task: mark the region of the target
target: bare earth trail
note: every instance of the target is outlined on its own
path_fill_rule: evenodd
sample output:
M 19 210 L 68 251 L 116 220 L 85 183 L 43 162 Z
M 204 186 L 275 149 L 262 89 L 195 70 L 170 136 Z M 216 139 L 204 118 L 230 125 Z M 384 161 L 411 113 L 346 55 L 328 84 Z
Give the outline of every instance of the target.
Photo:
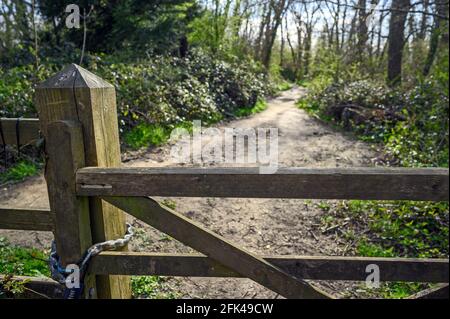
M 197 221 L 217 233 L 255 253 L 267 255 L 338 255 L 351 254 L 351 250 L 346 243 L 333 233 L 322 233 L 317 227 L 317 222 L 323 212 L 319 209 L 314 201 L 270 199 L 170 198 L 176 210 Z M 251 117 L 217 125 L 220 130 L 226 127 L 243 128 L 279 128 L 279 165 L 286 167 L 354 167 L 372 166 L 377 154 L 370 146 L 328 126 L 311 117 L 294 105 L 304 92 L 302 88 L 294 88 L 269 101 L 267 110 Z M 173 291 L 179 298 L 277 298 L 276 294 L 247 279 L 191 278 L 170 278 L 163 289 Z M 0 197 L 0 206 L 6 205 L 40 208 L 48 207 L 48 200 L 44 178 L 40 176 L 21 183 L 1 188 Z M 129 217 L 138 231 L 131 245 L 131 250 L 138 251 L 178 252 L 192 252 L 192 250 L 137 220 Z M 173 166 L 170 160 L 170 145 L 148 151 L 124 155 L 124 165 L 136 167 L 165 166 Z M 7 237 L 13 244 L 48 249 L 52 237 L 51 233 L 0 230 L 0 237 Z M 354 296 L 355 285 L 332 282 L 319 284 L 322 288 L 338 297 Z

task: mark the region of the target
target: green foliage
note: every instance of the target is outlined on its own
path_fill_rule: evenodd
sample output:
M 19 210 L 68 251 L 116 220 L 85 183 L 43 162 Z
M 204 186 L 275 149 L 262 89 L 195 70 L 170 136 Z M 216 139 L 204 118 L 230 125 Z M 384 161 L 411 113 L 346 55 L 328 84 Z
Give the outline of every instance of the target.
M 27 65 L 6 69 L 0 68 L 0 117 L 29 117 L 36 116 L 36 110 L 32 100 L 34 93 L 34 85 L 46 79 L 56 72 L 54 65 L 48 65 L 47 67 L 36 70 L 33 65 Z
M 237 109 L 234 113 L 235 116 L 238 117 L 243 117 L 252 115 L 263 111 L 267 109 L 267 102 L 264 100 L 258 100 L 254 107 L 248 108 L 243 108 Z
M 359 243 L 358 242 L 357 251 L 358 255 L 366 257 L 395 257 L 395 255 L 393 251 L 393 247 L 388 248 L 384 248 L 379 245 L 371 243 L 369 243 L 365 240 L 364 240 Z
M 348 203 L 351 210 L 355 209 L 352 214 L 362 214 L 361 209 L 370 213 L 361 217 L 369 221 L 370 237 L 363 238 L 357 245 L 357 251 L 358 255 L 369 257 L 399 257 L 442 258 L 448 258 L 448 203 L 393 202 L 381 204 L 373 202 L 363 202 L 353 201 Z M 382 285 L 377 291 L 384 298 L 404 298 L 430 286 L 419 283 L 390 282 Z
M 300 78 L 305 80 L 305 77 L 318 83 L 327 83 L 327 85 L 331 84 L 335 80 L 336 80 L 340 77 L 347 79 L 348 75 L 341 73 L 342 58 L 336 53 L 323 47 L 318 47 L 314 60 L 314 63 L 308 66 L 310 74 L 305 74 Z
M 117 62 L 111 57 L 103 56 L 93 60 L 88 68 L 98 73 L 117 87 L 121 128 L 125 131 L 141 123 L 156 125 L 166 128 L 177 124 L 196 119 L 206 122 L 214 122 L 221 117 L 208 86 L 199 79 L 190 69 L 193 57 L 189 59 L 180 59 L 175 57 L 159 56 L 134 64 L 126 64 Z
M 11 274 L 19 276 L 49 276 L 50 274 L 47 263 L 48 256 L 43 252 L 39 250 L 12 246 L 5 238 L 0 237 L 0 274 Z
M 233 111 L 239 108 L 253 107 L 257 103 L 258 99 L 263 97 L 271 92 L 270 82 L 259 65 L 249 60 L 240 60 L 236 57 L 228 61 L 214 59 L 211 55 L 204 54 L 199 51 L 198 53 L 193 55 L 187 68 L 202 84 L 207 85 L 219 112 L 225 116 L 232 115 Z
M 332 225 L 342 225 L 340 229 L 344 239 L 348 241 L 350 246 L 354 245 L 354 251 L 357 255 L 367 257 L 398 257 L 421 258 L 448 258 L 449 252 L 449 204 L 445 202 L 375 201 L 365 201 L 353 200 L 338 203 L 332 208 L 324 209 L 325 215 L 321 217 L 321 224 L 325 227 Z M 381 283 L 380 289 L 369 289 L 364 286 L 360 287 L 370 296 L 376 296 L 386 298 L 403 298 L 431 286 L 427 284 L 398 282 Z
M 322 210 L 325 211 L 329 211 L 331 207 L 327 202 L 322 201 L 316 204 L 316 206 Z
M 235 111 L 241 108 L 253 108 L 260 99 L 273 92 L 269 82 L 258 65 L 250 61 L 241 61 L 237 59 L 226 62 L 194 49 L 186 59 L 172 56 L 155 56 L 132 63 L 123 63 L 121 57 L 102 54 L 86 56 L 87 68 L 116 86 L 119 112 L 120 128 L 127 143 L 134 147 L 144 146 L 150 144 L 158 145 L 165 141 L 169 130 L 193 120 L 200 120 L 207 125 L 228 117 L 233 117 Z M 0 72 L 0 104 L 5 106 L 0 112 L 0 117 L 37 116 L 32 100 L 34 92 L 33 84 L 47 78 L 62 67 L 61 63 L 44 63 L 36 77 L 34 68 L 30 66 L 13 68 Z
M 222 51 L 223 47 L 223 37 L 224 35 L 222 31 L 225 21 L 224 17 L 215 17 L 213 13 L 209 11 L 204 11 L 203 14 L 192 21 L 189 26 L 191 30 L 188 37 L 189 41 L 192 45 L 202 47 L 202 48 L 211 50 L 211 52 L 217 53 L 217 51 Z
M 355 132 L 358 137 L 366 141 L 377 142 L 384 146 L 388 158 L 402 166 L 441 166 L 448 167 L 448 67 L 446 71 L 435 71 L 433 76 L 414 86 L 403 90 L 392 90 L 376 81 L 360 80 L 347 83 L 341 80 L 334 81 L 328 76 L 320 76 L 308 83 L 309 93 L 307 97 L 299 102 L 299 106 L 322 120 L 329 121 Z M 448 238 L 449 208 L 448 203 L 347 201 L 336 212 L 342 218 L 350 218 L 353 226 L 344 231 L 344 238 L 356 244 L 355 250 L 358 255 L 373 257 L 399 257 L 448 258 Z M 384 298 L 402 298 L 428 287 L 428 285 L 408 283 L 385 283 L 376 292 Z M 369 229 L 366 235 L 360 235 L 360 229 Z
M 239 14 L 239 5 L 240 1 L 236 1 L 233 8 L 231 0 L 224 3 L 217 1 L 209 5 L 206 4 L 202 13 L 195 18 L 188 26 L 189 31 L 188 40 L 192 47 L 200 48 L 217 56 L 227 61 L 231 60 L 237 57 L 240 59 L 247 59 L 251 56 L 248 45 L 248 41 L 241 37 L 240 31 L 242 23 L 245 18 Z
M 331 121 L 355 132 L 357 136 L 366 141 L 384 144 L 388 157 L 401 166 L 441 166 L 448 167 L 449 99 L 449 74 L 448 49 L 439 50 L 429 76 L 425 78 L 422 73 L 426 54 L 428 50 L 423 40 L 416 39 L 405 48 L 403 68 L 403 87 L 392 89 L 385 86 L 384 81 L 385 57 L 366 56 L 363 63 L 354 61 L 349 57 L 341 54 L 336 50 L 330 50 L 325 43 L 319 43 L 314 62 L 310 67 L 310 76 L 307 84 L 309 91 L 308 97 L 299 102 L 300 107 L 326 121 Z
M 280 91 L 285 91 L 289 90 L 293 87 L 292 84 L 286 81 L 284 81 L 280 83 L 277 86 L 277 90 Z
M 16 182 L 21 181 L 28 177 L 32 176 L 37 175 L 39 171 L 39 167 L 36 163 L 29 161 L 22 160 L 14 165 L 8 169 L 4 173 L 0 173 L 0 183 L 9 182 L 7 181 L 12 181 Z
M 392 90 L 376 81 L 359 80 L 347 83 L 341 80 L 334 81 L 329 74 L 322 74 L 308 83 L 309 93 L 308 97 L 299 102 L 299 106 L 326 121 L 332 121 L 353 131 L 363 140 L 377 142 L 383 144 L 389 157 L 396 159 L 401 166 L 441 166 L 448 167 L 448 62 L 440 61 L 441 66 L 435 66 L 433 76 L 407 89 Z M 432 203 L 398 202 L 387 203 L 350 201 L 343 210 L 361 224 L 368 225 L 371 235 L 349 239 L 357 242 L 356 251 L 359 255 L 385 257 L 435 257 L 448 258 L 448 203 Z M 382 286 L 379 291 L 384 297 L 393 298 L 404 297 L 425 287 L 418 284 L 402 283 L 390 283 Z M 346 123 L 342 112 L 345 108 L 356 110 L 359 117 L 350 118 L 350 123 Z M 358 234 L 358 230 L 349 230 L 345 233 Z
M 449 143 L 449 113 L 448 80 L 444 83 L 431 79 L 413 88 L 404 95 L 402 112 L 405 116 L 406 120 L 397 123 L 385 138 L 386 147 L 389 154 L 398 158 L 402 166 L 443 166 L 448 167 L 449 155 L 448 151 Z
M 366 59 L 364 64 L 355 60 L 350 59 L 347 55 L 332 50 L 327 46 L 319 46 L 315 52 L 314 61 L 308 66 L 309 72 L 299 79 L 302 80 L 308 79 L 315 87 L 322 89 L 331 84 L 337 82 L 352 82 L 356 80 L 380 79 L 384 78 L 369 68 L 371 64 L 370 59 Z
M 179 39 L 186 34 L 188 25 L 200 12 L 200 7 L 195 0 L 175 0 L 153 1 L 131 0 L 115 2 L 111 1 L 95 1 L 86 0 L 77 2 L 83 15 L 83 10 L 90 11 L 90 5 L 94 3 L 95 9 L 91 13 L 87 22 L 88 35 L 87 50 L 93 52 L 111 52 L 132 50 L 135 55 L 143 56 L 150 51 L 160 54 L 177 50 L 179 45 Z M 83 33 L 76 29 L 65 29 L 63 23 L 55 25 L 54 21 L 64 21 L 67 15 L 63 9 L 69 4 L 74 3 L 69 0 L 39 0 L 38 5 L 42 14 L 41 18 L 44 26 L 40 33 L 40 37 L 47 40 L 44 44 L 54 48 L 47 54 L 54 54 L 58 52 L 57 48 L 61 45 L 61 39 L 65 39 L 65 45 L 72 44 L 78 46 L 82 41 Z
M 27 280 L 19 281 L 21 280 L 16 280 L 12 279 L 13 275 L 7 275 L 1 280 L 0 281 L 0 299 L 5 299 L 12 298 L 16 296 L 20 296 L 21 294 L 25 292 L 26 288 L 25 285 L 27 282 Z
M 173 210 L 177 209 L 176 208 L 176 202 L 175 202 L 172 200 L 168 199 L 164 199 L 161 203 L 165 206 Z
M 360 291 L 364 291 L 366 296 L 372 296 L 377 298 L 390 299 L 401 299 L 406 298 L 416 293 L 421 291 L 432 287 L 431 284 L 420 283 L 402 282 L 381 282 L 379 288 L 370 288 L 363 284 L 359 288 Z
M 132 286 L 132 294 L 134 298 L 139 298 L 162 299 L 175 299 L 178 297 L 177 294 L 167 289 L 167 288 L 164 284 L 167 280 L 167 278 L 156 276 L 133 276 L 131 280 Z
M 143 123 L 136 126 L 126 133 L 124 137 L 126 144 L 135 149 L 152 145 L 157 146 L 161 145 L 167 141 L 170 136 L 170 132 L 165 128 L 158 125 L 154 125 L 148 124 Z
M 431 285 L 420 283 L 398 282 L 392 282 L 383 284 L 379 289 L 379 291 L 384 299 L 400 299 L 408 297 L 415 293 L 425 289 L 430 288 Z
M 333 121 L 342 126 L 353 131 L 362 139 L 366 141 L 381 143 L 385 145 L 386 153 L 392 158 L 397 159 L 402 166 L 448 166 L 448 135 L 449 131 L 448 120 L 449 109 L 448 104 L 448 83 L 443 75 L 443 79 L 436 79 L 432 78 L 404 92 L 390 89 L 376 82 L 364 80 L 348 83 L 339 81 L 324 88 L 321 81 L 318 86 L 310 86 L 309 96 L 299 102 L 299 106 L 327 121 Z
M 349 234 L 346 238 L 356 244 L 355 250 L 359 255 L 371 257 L 402 257 L 425 258 L 447 258 L 449 253 L 449 232 L 448 228 L 449 218 L 449 204 L 445 202 L 422 202 L 400 201 L 366 201 L 353 200 L 337 203 L 332 206 L 324 201 L 316 205 L 324 211 L 320 221 L 323 227 L 326 228 L 333 225 L 342 224 L 341 230 L 345 234 Z M 369 230 L 364 233 L 360 229 Z
M 359 242 L 357 249 L 360 255 L 374 257 L 392 257 L 396 256 L 430 258 L 446 258 L 449 253 L 449 231 L 448 227 L 449 217 L 449 205 L 445 202 L 421 202 L 399 201 L 385 202 L 363 201 L 349 201 L 341 208 L 341 212 L 359 222 L 367 224 L 370 230 L 370 236 Z

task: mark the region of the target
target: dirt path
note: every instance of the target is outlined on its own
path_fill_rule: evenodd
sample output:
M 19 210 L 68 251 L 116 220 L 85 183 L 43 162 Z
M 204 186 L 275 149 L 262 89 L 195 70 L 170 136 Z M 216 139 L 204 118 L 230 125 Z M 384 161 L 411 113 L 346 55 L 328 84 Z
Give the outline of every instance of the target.
M 341 255 L 351 253 L 345 242 L 334 234 L 323 233 L 317 229 L 317 223 L 323 211 L 318 209 L 315 201 L 270 199 L 251 200 L 243 199 L 193 198 L 170 198 L 171 204 L 176 206 L 176 210 L 197 221 L 217 233 L 238 244 L 258 254 L 296 255 Z M 348 167 L 371 166 L 376 153 L 371 147 L 317 121 L 295 106 L 295 101 L 305 92 L 300 88 L 294 88 L 269 101 L 269 106 L 267 110 L 254 116 L 216 126 L 221 129 L 228 127 L 240 128 L 275 127 L 279 129 L 279 166 L 316 167 Z M 180 298 L 275 298 L 276 294 L 246 279 L 171 278 L 167 281 L 165 290 L 173 290 Z M 30 179 L 23 183 L 3 188 L 0 194 L 0 205 L 12 205 L 24 207 L 49 207 L 44 180 L 41 176 Z M 192 252 L 189 248 L 129 217 L 139 230 L 132 244 L 132 250 L 139 251 L 178 252 Z M 138 152 L 124 156 L 124 165 L 137 167 L 154 166 L 170 166 L 169 156 L 170 150 L 169 145 L 146 152 Z M 0 231 L 0 236 L 6 237 L 14 244 L 44 248 L 49 247 L 53 235 L 42 232 Z M 338 296 L 349 296 L 352 285 L 331 282 L 318 284 L 324 289 Z

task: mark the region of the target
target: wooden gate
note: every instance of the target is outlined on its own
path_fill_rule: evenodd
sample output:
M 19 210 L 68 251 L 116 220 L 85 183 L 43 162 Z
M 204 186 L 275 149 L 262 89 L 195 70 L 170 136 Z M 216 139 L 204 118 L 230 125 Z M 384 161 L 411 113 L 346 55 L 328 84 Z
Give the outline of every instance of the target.
M 36 101 L 40 120 L 22 120 L 19 138 L 13 126 L 14 120 L 1 119 L 6 134 L 3 143 L 24 144 L 36 139 L 42 134 L 45 138 L 47 159 L 46 176 L 50 201 L 50 211 L 0 207 L 0 228 L 53 231 L 63 266 L 78 261 L 84 252 L 92 243 L 120 237 L 125 233 L 124 211 L 196 250 L 199 254 L 139 253 L 123 251 L 105 252 L 93 258 L 85 284 L 92 297 L 105 298 L 127 298 L 131 297 L 129 275 L 147 275 L 205 277 L 246 277 L 288 298 L 333 298 L 305 280 L 341 280 L 364 281 L 367 275 L 366 266 L 376 264 L 380 269 L 381 281 L 398 281 L 440 283 L 437 287 L 420 295 L 429 297 L 448 296 L 449 259 L 368 258 L 358 257 L 306 256 L 258 256 L 230 242 L 195 222 L 159 203 L 149 196 L 262 198 L 449 201 L 449 169 L 373 168 L 324 169 L 282 168 L 275 173 L 265 175 L 252 168 L 227 168 L 215 169 L 193 168 L 121 168 L 115 92 L 114 87 L 98 77 L 76 65 L 71 65 L 39 86 L 36 91 Z

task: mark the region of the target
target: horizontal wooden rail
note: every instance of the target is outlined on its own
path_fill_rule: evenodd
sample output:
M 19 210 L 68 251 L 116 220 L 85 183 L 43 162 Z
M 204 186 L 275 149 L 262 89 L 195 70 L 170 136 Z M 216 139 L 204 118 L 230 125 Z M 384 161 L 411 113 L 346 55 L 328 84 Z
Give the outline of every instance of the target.
M 0 229 L 28 230 L 41 231 L 53 231 L 55 222 L 54 218 L 54 214 L 48 210 L 32 209 L 26 208 L 28 209 L 10 208 L 0 207 Z
M 83 196 L 138 196 L 213 197 L 248 198 L 290 198 L 313 199 L 350 199 L 373 200 L 416 200 L 449 201 L 449 170 L 438 168 L 425 168 L 421 169 L 405 168 L 343 168 L 327 169 L 281 168 L 274 174 L 259 174 L 258 168 L 170 168 L 83 168 L 77 172 L 77 194 Z
M 102 197 L 104 200 L 139 219 L 158 230 L 170 236 L 232 270 L 244 277 L 250 279 L 275 292 L 287 298 L 328 299 L 333 297 L 299 278 L 298 279 L 243 248 L 236 245 L 201 225 L 170 209 L 160 204 L 154 199 L 147 197 Z
M 378 265 L 380 270 L 380 281 L 428 282 L 432 283 L 449 282 L 449 259 L 443 259 L 380 258 L 352 257 L 306 256 L 292 256 L 274 257 L 267 256 L 263 259 L 293 276 L 304 279 L 323 280 L 340 280 L 365 281 L 368 275 L 365 268 L 371 264 Z M 185 254 L 175 254 L 128 252 L 103 252 L 92 260 L 91 271 L 96 274 L 129 275 L 149 275 L 172 276 L 201 277 L 241 277 L 239 274 L 203 255 Z
M 28 119 L 22 118 L 18 119 L 14 118 L 0 118 L 3 135 L 5 140 L 4 142 L 2 138 L 2 134 L 0 134 L 0 145 L 4 144 L 11 145 L 16 145 L 19 141 L 19 145 L 26 145 L 38 140 L 40 136 L 40 128 L 39 119 Z M 17 131 L 19 134 L 19 140 L 18 142 Z

